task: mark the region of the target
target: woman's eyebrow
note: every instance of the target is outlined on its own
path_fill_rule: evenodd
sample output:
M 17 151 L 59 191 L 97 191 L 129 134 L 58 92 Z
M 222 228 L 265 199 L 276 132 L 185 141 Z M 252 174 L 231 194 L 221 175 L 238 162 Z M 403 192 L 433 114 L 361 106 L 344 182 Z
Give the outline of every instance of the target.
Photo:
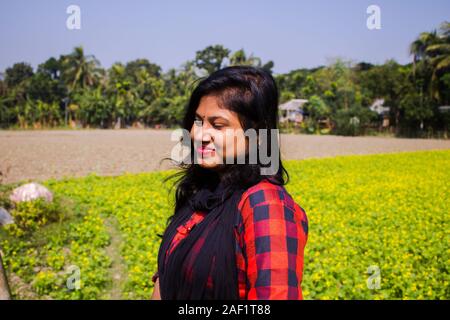
M 212 122 L 217 119 L 225 120 L 228 124 L 229 122 L 230 121 L 226 118 L 221 116 L 212 116 L 208 117 L 208 119 L 211 123 Z M 196 117 L 198 117 L 202 119 L 203 119 L 203 117 L 197 113 L 195 113 Z

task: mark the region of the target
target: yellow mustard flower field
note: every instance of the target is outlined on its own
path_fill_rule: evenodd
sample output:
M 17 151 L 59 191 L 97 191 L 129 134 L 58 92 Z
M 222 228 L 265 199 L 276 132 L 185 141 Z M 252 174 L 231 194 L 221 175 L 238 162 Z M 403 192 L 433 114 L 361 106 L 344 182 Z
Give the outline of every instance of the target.
M 326 158 L 284 162 L 290 175 L 286 189 L 306 212 L 309 220 L 309 234 L 305 255 L 302 288 L 305 299 L 450 299 L 450 261 L 450 150 Z M 128 174 L 116 177 L 102 177 L 92 174 L 84 178 L 68 178 L 61 180 L 48 180 L 43 183 L 54 193 L 57 204 L 50 206 L 40 201 L 16 208 L 12 214 L 23 222 L 19 225 L 9 225 L 0 229 L 0 245 L 13 294 L 16 299 L 48 298 L 53 299 L 149 299 L 153 289 L 151 278 L 157 267 L 157 255 L 160 242 L 159 234 L 163 233 L 167 219 L 173 212 L 173 190 L 170 182 L 164 184 L 163 179 L 175 171 Z M 14 186 L 2 186 L 4 194 Z

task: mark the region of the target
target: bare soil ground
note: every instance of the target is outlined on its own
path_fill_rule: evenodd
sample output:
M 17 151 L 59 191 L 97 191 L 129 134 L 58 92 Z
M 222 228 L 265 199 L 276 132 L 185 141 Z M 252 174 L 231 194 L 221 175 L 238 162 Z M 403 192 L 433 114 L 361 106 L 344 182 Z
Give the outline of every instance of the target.
M 0 171 L 6 174 L 2 182 L 7 183 L 28 180 L 38 181 L 50 178 L 61 178 L 67 176 L 84 176 L 90 173 L 96 173 L 100 175 L 119 175 L 127 172 L 134 173 L 168 169 L 173 168 L 169 161 L 159 162 L 165 157 L 169 157 L 172 147 L 177 143 L 170 139 L 172 131 L 151 129 L 139 130 L 125 129 L 127 130 L 79 130 L 75 131 L 65 130 L 31 131 L 0 131 Z M 386 153 L 422 150 L 450 149 L 450 140 L 407 139 L 376 137 L 351 137 L 281 134 L 281 141 L 282 159 L 301 159 L 317 157 L 330 157 L 340 155 Z

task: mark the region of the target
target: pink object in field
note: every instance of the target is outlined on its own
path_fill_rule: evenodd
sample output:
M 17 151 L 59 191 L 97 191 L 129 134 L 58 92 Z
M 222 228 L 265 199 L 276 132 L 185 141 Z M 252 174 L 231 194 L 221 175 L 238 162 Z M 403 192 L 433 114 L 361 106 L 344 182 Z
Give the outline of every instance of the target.
M 28 183 L 17 188 L 13 190 L 12 194 L 10 196 L 11 201 L 16 203 L 24 201 L 29 201 L 34 200 L 39 198 L 43 198 L 50 203 L 53 199 L 53 194 L 45 187 L 37 183 Z

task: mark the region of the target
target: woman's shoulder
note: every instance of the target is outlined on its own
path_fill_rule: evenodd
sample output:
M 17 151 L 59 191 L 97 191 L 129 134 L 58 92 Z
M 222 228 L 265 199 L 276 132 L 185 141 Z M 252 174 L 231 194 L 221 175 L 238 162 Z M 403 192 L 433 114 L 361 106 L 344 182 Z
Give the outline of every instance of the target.
M 268 180 L 264 180 L 249 188 L 243 193 L 238 206 L 239 212 L 236 223 L 238 234 L 242 235 L 249 226 L 253 231 L 252 225 L 258 224 L 258 226 L 266 230 L 281 230 L 279 226 L 284 226 L 290 230 L 294 227 L 304 231 L 302 232 L 305 243 L 308 232 L 308 219 L 305 211 L 300 205 L 298 201 L 295 201 L 285 188 L 284 186 L 273 183 Z M 273 227 L 267 227 L 269 223 Z
M 242 195 L 239 204 L 241 208 L 246 201 L 252 207 L 262 204 L 269 201 L 281 201 L 285 199 L 288 194 L 284 186 L 276 184 L 267 179 L 263 179 L 263 180 L 245 190 Z
M 251 214 L 254 208 L 266 205 L 278 204 L 294 211 L 301 211 L 301 215 L 304 215 L 305 213 L 301 206 L 295 202 L 283 185 L 279 185 L 272 182 L 268 179 L 263 179 L 262 181 L 244 191 L 240 200 L 238 207 L 245 220 L 245 215 Z

